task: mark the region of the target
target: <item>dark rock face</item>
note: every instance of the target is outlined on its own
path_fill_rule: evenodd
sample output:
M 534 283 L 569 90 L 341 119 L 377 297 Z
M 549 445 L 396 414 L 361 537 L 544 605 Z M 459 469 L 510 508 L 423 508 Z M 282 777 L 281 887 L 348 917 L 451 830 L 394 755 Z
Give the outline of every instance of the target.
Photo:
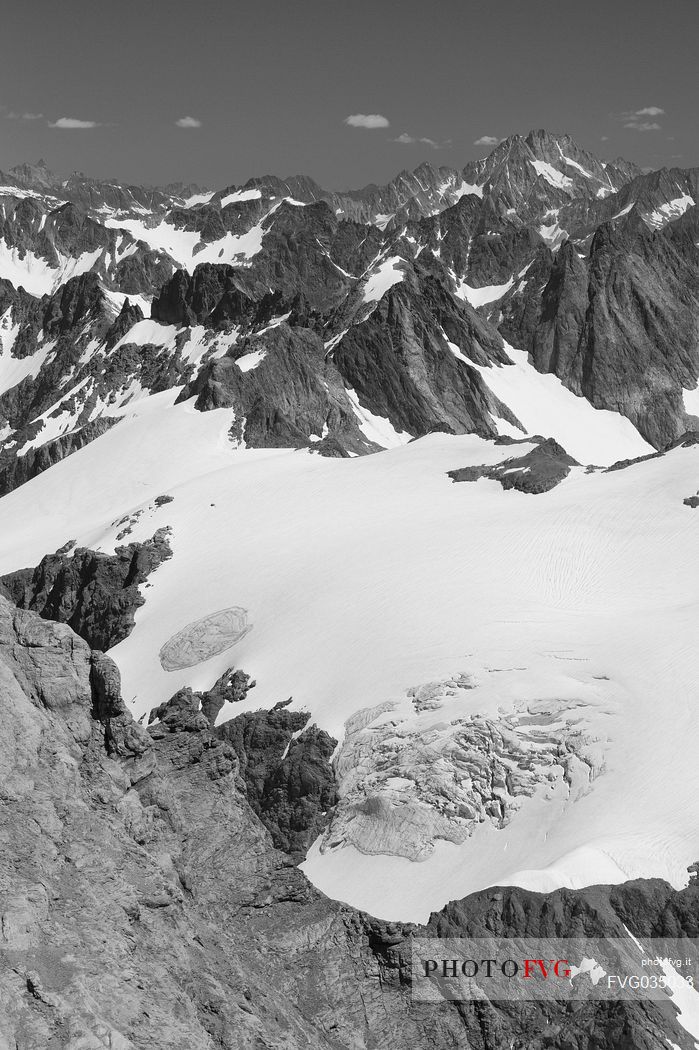
M 553 264 L 537 310 L 523 311 L 521 303 L 506 308 L 501 330 L 510 341 L 529 350 L 537 369 L 555 373 L 572 391 L 587 398 L 595 407 L 616 410 L 628 417 L 651 444 L 662 449 L 687 429 L 688 420 L 683 409 L 682 389 L 693 387 L 699 367 L 698 333 L 699 301 L 699 252 L 693 243 L 673 236 L 671 227 L 653 233 L 640 218 L 631 213 L 613 224 L 602 225 L 594 235 L 587 260 L 580 257 L 572 242 L 563 246 Z M 539 296 L 535 286 L 530 295 Z
M 104 745 L 107 754 L 118 762 L 133 785 L 151 774 L 155 767 L 155 758 L 150 737 L 145 729 L 131 717 L 121 696 L 121 680 L 118 668 L 111 658 L 102 652 L 93 651 L 91 655 L 90 683 L 92 694 L 92 715 L 104 726 Z
M 228 670 L 208 692 L 195 692 L 187 687 L 181 689 L 168 701 L 153 709 L 149 717 L 149 731 L 153 739 L 160 740 L 175 734 L 199 734 L 196 751 L 216 749 L 216 764 L 213 776 L 235 767 L 238 788 L 244 793 L 252 809 L 270 834 L 276 847 L 300 863 L 311 844 L 327 823 L 329 812 L 337 802 L 337 791 L 330 759 L 337 742 L 314 725 L 308 726 L 308 713 L 287 711 L 288 701 L 279 703 L 273 709 L 242 713 L 214 729 L 215 719 L 224 702 L 239 702 L 255 684 L 245 672 Z
M 0 578 L 6 594 L 20 607 L 37 612 L 41 617 L 68 624 L 95 650 L 107 650 L 128 636 L 133 626 L 135 610 L 145 602 L 138 588 L 162 562 L 171 556 L 168 540 L 168 528 L 158 529 L 151 540 L 117 548 L 113 556 L 81 548 L 75 549 L 72 555 L 58 553 L 45 556 L 36 568 L 18 570 Z
M 695 879 L 684 891 L 676 892 L 660 880 L 641 880 L 614 887 L 593 887 L 578 891 L 560 890 L 550 894 L 536 894 L 516 888 L 497 888 L 451 903 L 431 918 L 427 928 L 432 937 L 494 936 L 515 937 L 596 936 L 625 937 L 629 929 L 636 937 L 663 936 L 692 936 L 697 924 L 699 889 Z M 537 1048 L 556 1047 L 592 1048 L 597 1047 L 660 1048 L 666 1040 L 669 1026 L 677 1022 L 655 1003 L 591 1002 L 577 1003 L 571 1012 L 559 1004 L 528 1004 L 523 1009 L 515 1004 L 499 1002 L 493 1014 L 488 1010 L 488 1035 L 480 1045 L 484 1047 L 518 1045 Z M 687 1041 L 686 1031 L 679 1039 Z
M 157 719 L 168 732 L 195 731 L 212 728 L 220 711 L 226 702 L 233 703 L 241 702 L 256 683 L 250 680 L 250 676 L 241 670 L 230 668 L 221 676 L 210 690 L 204 692 L 194 691 L 188 687 L 181 689 L 168 701 L 151 710 L 149 718 L 149 725 Z M 155 727 L 153 733 L 161 733 Z
M 484 437 L 494 437 L 498 434 L 491 415 L 497 415 L 518 427 L 517 418 L 488 389 L 479 372 L 458 359 L 450 349 L 447 340 L 456 344 L 468 358 L 482 365 L 507 360 L 500 340 L 492 334 L 469 306 L 456 303 L 449 295 L 438 271 L 419 282 L 408 278 L 390 290 L 367 319 L 352 326 L 333 350 L 333 360 L 347 385 L 355 390 L 362 404 L 376 415 L 388 418 L 395 429 L 418 437 L 437 429 L 460 433 L 474 432 Z
M 201 700 L 201 694 L 194 692 L 190 687 L 185 687 L 177 692 L 166 702 L 152 709 L 149 718 L 149 725 L 158 719 L 160 725 L 153 728 L 153 736 L 160 736 L 167 732 L 198 732 L 209 728 L 209 721 L 200 710 Z
M 226 265 L 200 264 L 191 277 L 180 269 L 163 288 L 152 304 L 152 318 L 164 324 L 186 325 L 205 324 L 215 325 L 228 321 L 243 321 L 251 318 L 255 312 L 256 302 L 241 289 L 236 269 Z
M 321 440 L 324 433 L 342 442 L 340 452 L 349 449 L 359 454 L 377 448 L 361 432 L 337 368 L 327 356 L 321 339 L 307 328 L 290 328 L 284 322 L 270 331 L 239 342 L 231 355 L 214 361 L 203 368 L 196 380 L 182 391 L 180 401 L 196 395 L 196 407 L 201 411 L 221 407 L 234 407 L 236 420 L 241 420 L 241 430 L 235 437 L 254 447 L 315 447 L 322 453 Z M 243 371 L 236 362 L 249 354 L 259 355 L 259 362 L 255 368 Z
M 120 312 L 114 323 L 107 332 L 105 340 L 105 346 L 107 350 L 111 350 L 129 331 L 134 325 L 143 319 L 143 312 L 138 304 L 132 304 L 126 299 Z
M 326 823 L 326 814 L 337 802 L 337 794 L 330 759 L 337 742 L 315 726 L 307 726 L 309 717 L 306 713 L 287 711 L 284 702 L 269 711 L 244 713 L 223 724 L 217 732 L 220 739 L 231 745 L 238 758 L 240 772 L 251 807 L 271 834 L 276 847 L 300 861 Z
M 532 438 L 536 445 L 534 449 L 520 457 L 511 457 L 494 466 L 476 466 L 457 469 L 447 472 L 454 482 L 473 482 L 483 477 L 498 481 L 505 490 L 512 489 L 525 493 L 538 494 L 548 492 L 559 484 L 570 472 L 570 467 L 579 465 L 554 439 Z

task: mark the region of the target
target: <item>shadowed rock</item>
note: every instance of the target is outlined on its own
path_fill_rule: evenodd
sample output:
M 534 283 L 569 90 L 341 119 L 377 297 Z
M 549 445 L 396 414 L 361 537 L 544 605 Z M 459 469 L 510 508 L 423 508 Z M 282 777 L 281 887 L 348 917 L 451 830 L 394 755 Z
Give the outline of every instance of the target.
M 77 547 L 72 554 L 60 553 L 45 556 L 37 567 L 18 570 L 0 578 L 6 594 L 20 607 L 34 611 L 44 618 L 68 624 L 96 650 L 107 650 L 128 636 L 133 628 L 135 612 L 145 601 L 138 588 L 160 564 L 171 556 L 168 538 L 169 528 L 158 529 L 150 540 L 118 547 L 112 555 Z
M 555 440 L 536 437 L 528 440 L 536 442 L 536 447 L 521 457 L 510 458 L 494 466 L 481 465 L 457 469 L 447 472 L 454 482 L 471 482 L 484 478 L 498 481 L 505 490 L 512 489 L 525 493 L 538 494 L 548 492 L 559 484 L 568 476 L 571 467 L 579 465 Z

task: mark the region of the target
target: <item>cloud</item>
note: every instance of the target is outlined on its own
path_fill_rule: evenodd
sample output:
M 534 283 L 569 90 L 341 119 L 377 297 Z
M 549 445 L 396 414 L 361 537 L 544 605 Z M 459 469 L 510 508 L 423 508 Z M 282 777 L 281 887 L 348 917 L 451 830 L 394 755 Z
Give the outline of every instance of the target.
M 472 143 L 477 146 L 494 146 L 498 144 L 503 140 L 495 136 L 489 135 L 484 135 L 479 138 Z
M 648 120 L 649 117 L 657 117 L 665 115 L 665 111 L 661 107 L 655 106 L 647 106 L 634 111 L 625 112 L 617 115 L 616 119 L 620 120 L 626 128 L 642 132 L 649 132 L 661 130 L 661 125 L 655 120 Z
M 62 117 L 53 122 L 49 122 L 49 127 L 61 129 L 91 129 L 101 126 L 97 121 L 88 121 L 70 117 Z
M 202 122 L 196 118 L 189 116 L 184 116 L 175 121 L 176 126 L 183 128 L 198 128 L 202 126 Z
M 9 119 L 25 121 L 34 121 L 42 118 L 43 114 L 39 113 L 23 112 L 22 113 L 11 111 L 6 114 Z
M 380 114 L 354 114 L 345 118 L 344 123 L 349 126 L 359 128 L 370 129 L 385 128 L 389 126 L 390 122 L 386 117 Z
M 426 137 L 416 137 L 404 132 L 392 141 L 397 143 L 406 145 L 419 144 L 427 145 L 435 149 L 443 148 L 443 146 L 430 138 Z
M 661 126 L 658 122 L 636 121 L 629 121 L 624 124 L 624 127 L 642 132 L 661 131 Z

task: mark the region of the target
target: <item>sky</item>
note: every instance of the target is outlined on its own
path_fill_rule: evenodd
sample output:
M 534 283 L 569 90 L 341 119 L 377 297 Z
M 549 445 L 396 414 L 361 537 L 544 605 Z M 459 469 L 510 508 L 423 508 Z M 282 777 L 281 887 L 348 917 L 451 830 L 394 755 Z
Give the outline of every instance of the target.
M 647 168 L 699 165 L 698 76 L 699 0 L 488 0 L 253 0 L 124 0 L 108 3 L 91 0 L 4 0 L 0 60 L 0 170 L 42 157 L 59 174 L 79 170 L 96 177 L 159 185 L 180 181 L 218 189 L 263 174 L 308 174 L 330 190 L 383 182 L 422 161 L 457 167 L 486 154 L 502 137 L 536 128 L 569 133 L 584 147 L 609 160 L 621 155 Z

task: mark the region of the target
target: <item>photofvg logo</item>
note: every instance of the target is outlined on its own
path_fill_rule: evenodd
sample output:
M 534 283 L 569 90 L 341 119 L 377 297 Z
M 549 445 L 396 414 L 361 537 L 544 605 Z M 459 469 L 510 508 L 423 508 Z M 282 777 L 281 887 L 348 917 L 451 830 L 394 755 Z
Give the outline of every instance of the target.
M 417 1001 L 427 1002 L 476 1000 L 650 1000 L 664 1001 L 692 996 L 699 1010 L 699 939 L 652 939 L 641 941 L 631 936 L 624 938 L 573 939 L 465 938 L 434 939 L 414 938 L 412 942 L 412 998 Z

